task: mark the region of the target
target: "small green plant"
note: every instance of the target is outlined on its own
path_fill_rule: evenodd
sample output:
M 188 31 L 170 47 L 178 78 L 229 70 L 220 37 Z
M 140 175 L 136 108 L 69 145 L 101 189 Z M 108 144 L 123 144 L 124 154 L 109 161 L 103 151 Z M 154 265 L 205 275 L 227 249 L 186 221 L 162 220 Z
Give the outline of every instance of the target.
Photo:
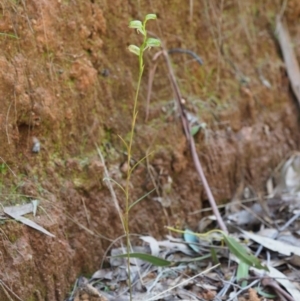
M 17 39 L 19 38 L 15 35 L 13 34 L 1 33 L 0 31 L 0 36 L 8 37 Z
M 259 259 L 252 254 L 239 242 L 233 237 L 223 231 L 218 229 L 214 229 L 214 230 L 209 231 L 206 233 L 197 233 L 190 231 L 188 231 L 190 235 L 192 235 L 199 238 L 205 239 L 209 241 L 210 240 L 214 237 L 215 239 L 216 237 L 212 236 L 215 234 L 220 235 L 219 239 L 223 242 L 225 242 L 230 252 L 238 259 L 240 263 L 242 263 L 244 270 L 246 265 L 250 267 L 252 266 L 261 269 L 268 271 L 268 267 L 262 265 Z M 167 229 L 174 232 L 179 233 L 186 234 L 187 230 L 184 231 L 176 229 L 171 227 L 167 227 Z
M 4 180 L 6 176 L 7 172 L 7 167 L 5 163 L 1 163 L 3 164 L 0 164 L 0 193 L 2 193 L 2 189 L 4 188 Z
M 129 218 L 129 210 L 138 202 L 130 202 L 130 195 L 129 191 L 132 172 L 139 162 L 133 166 L 131 166 L 132 152 L 132 146 L 134 138 L 134 132 L 138 113 L 137 109 L 138 97 L 143 73 L 144 69 L 144 64 L 143 55 L 145 50 L 149 49 L 153 47 L 159 47 L 161 44 L 159 40 L 154 38 L 149 38 L 147 35 L 146 25 L 149 20 L 156 20 L 156 14 L 147 14 L 143 22 L 138 20 L 134 20 L 129 23 L 129 28 L 136 29 L 143 37 L 143 41 L 141 46 L 131 45 L 128 48 L 130 52 L 138 56 L 139 70 L 138 82 L 134 100 L 134 104 L 132 114 L 131 130 L 129 136 L 129 144 L 122 139 L 126 147 L 127 151 L 127 171 L 126 182 L 125 186 L 123 190 L 125 195 L 125 210 L 122 221 L 124 226 L 126 238 L 127 254 L 127 260 L 128 270 L 129 274 L 128 281 L 130 292 L 130 300 L 132 300 L 131 282 L 130 271 L 130 241 Z

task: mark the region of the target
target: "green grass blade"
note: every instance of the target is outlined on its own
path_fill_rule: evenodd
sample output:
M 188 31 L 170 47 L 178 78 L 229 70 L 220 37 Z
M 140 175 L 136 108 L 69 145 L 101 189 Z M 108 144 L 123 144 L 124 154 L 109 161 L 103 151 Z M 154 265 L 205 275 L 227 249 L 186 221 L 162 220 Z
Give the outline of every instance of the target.
M 154 191 L 156 190 L 155 188 L 153 189 L 147 193 L 137 200 L 131 204 L 130 205 L 128 209 L 128 212 L 138 203 Z
M 223 234 L 223 237 L 231 253 L 232 253 L 241 261 L 251 266 L 255 267 L 259 269 L 263 269 L 268 271 L 267 267 L 262 265 L 257 257 L 256 257 L 248 252 L 247 249 L 234 238 L 228 235 Z
M 250 266 L 247 264 L 241 261 L 238 266 L 236 278 L 237 278 L 237 281 L 240 281 L 242 279 L 247 279 L 249 276 L 249 270 Z M 245 280 L 243 280 L 241 284 L 242 289 L 243 288 L 247 286 L 247 281 Z
M 124 193 L 125 195 L 126 193 L 126 192 L 124 188 L 123 188 L 121 184 L 120 184 L 116 181 L 113 179 L 109 177 L 105 177 L 104 176 L 103 181 L 110 181 L 116 184 Z
M 259 295 L 260 295 L 266 298 L 271 299 L 275 299 L 276 297 L 276 295 L 265 292 L 261 289 L 262 288 L 257 287 L 255 289 Z
M 18 37 L 12 34 L 2 33 L 0 33 L 0 36 L 6 36 L 11 38 L 20 39 Z
M 128 256 L 129 255 L 130 258 L 136 258 L 150 263 L 154 265 L 154 266 L 165 267 L 169 266 L 173 264 L 173 262 L 148 254 L 144 253 L 130 253 L 130 254 L 122 254 L 114 256 L 115 257 L 123 258 L 127 258 Z
M 214 265 L 216 264 L 220 264 L 219 259 L 218 259 L 216 250 L 212 247 L 211 249 L 210 247 L 210 254 L 209 254 L 211 257 Z

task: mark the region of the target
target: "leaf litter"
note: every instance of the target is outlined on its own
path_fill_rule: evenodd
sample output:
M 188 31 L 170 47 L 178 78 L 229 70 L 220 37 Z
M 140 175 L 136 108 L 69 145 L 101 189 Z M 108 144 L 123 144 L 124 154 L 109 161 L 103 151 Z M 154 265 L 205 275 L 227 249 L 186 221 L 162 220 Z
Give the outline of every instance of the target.
M 230 231 L 230 235 L 219 234 L 214 228 L 213 223 L 204 223 L 213 230 L 205 233 L 198 233 L 189 229 L 179 230 L 174 229 L 174 235 L 167 235 L 164 240 L 158 240 L 151 236 L 140 236 L 130 255 L 130 274 L 132 286 L 133 300 L 246 300 L 278 300 L 283 297 L 287 300 L 300 300 L 299 270 L 300 264 L 300 187 L 294 179 L 300 177 L 300 171 L 297 167 L 300 160 L 300 153 L 294 153 L 274 171 L 272 176 L 276 183 L 269 196 L 258 201 L 258 197 L 248 206 L 240 206 L 240 212 L 235 205 L 235 212 L 231 214 L 229 204 L 224 219 Z M 128 274 L 126 247 L 121 246 L 112 249 L 106 260 L 106 266 L 96 271 L 90 279 L 79 277 L 70 296 L 66 301 L 82 301 L 86 300 L 105 301 L 125 301 L 130 300 L 128 284 Z M 271 216 L 271 221 L 263 210 L 264 205 Z M 243 193 L 239 200 L 243 204 Z
M 2 207 L 3 211 L 3 213 L 2 214 L 0 210 L 0 219 L 4 221 L 8 218 L 4 215 L 6 215 L 13 219 L 26 225 L 51 237 L 55 237 L 55 236 L 44 228 L 33 221 L 23 216 L 23 215 L 31 213 L 33 213 L 33 216 L 36 216 L 37 209 L 39 201 L 37 200 L 32 200 L 31 203 L 20 205 L 14 206 L 10 206 Z

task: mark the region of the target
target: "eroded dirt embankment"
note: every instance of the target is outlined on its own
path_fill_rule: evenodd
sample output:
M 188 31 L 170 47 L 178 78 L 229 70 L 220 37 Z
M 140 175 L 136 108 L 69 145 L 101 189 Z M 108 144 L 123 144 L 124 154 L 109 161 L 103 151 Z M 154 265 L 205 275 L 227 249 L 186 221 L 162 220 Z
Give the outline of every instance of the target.
M 30 1 L 4 1 L 1 6 L 0 32 L 12 35 L 0 35 L 0 131 L 0 183 L 2 204 L 18 204 L 31 199 L 40 199 L 42 206 L 34 220 L 57 236 L 52 238 L 15 222 L 1 223 L 0 258 L 0 300 L 15 299 L 10 290 L 24 300 L 63 300 L 77 276 L 85 273 L 90 274 L 100 265 L 104 252 L 112 241 L 122 234 L 121 225 L 106 184 L 102 181 L 104 167 L 96 152 L 95 143 L 99 144 L 111 177 L 120 182 L 124 181 L 121 166 L 125 159 L 123 146 L 118 134 L 127 139 L 130 126 L 132 103 L 137 77 L 137 60 L 126 49 L 127 43 L 137 43 L 141 37 L 127 28 L 128 21 L 134 18 L 142 18 L 148 12 L 158 13 L 159 20 L 150 24 L 150 29 L 163 40 L 168 48 L 183 48 L 191 50 L 201 56 L 205 63 L 203 67 L 183 54 L 172 54 L 173 65 L 189 111 L 207 124 L 207 128 L 195 136 L 199 154 L 214 195 L 219 203 L 228 201 L 242 182 L 252 185 L 258 191 L 263 191 L 265 181 L 274 167 L 290 152 L 297 149 L 299 136 L 298 108 L 289 92 L 289 85 L 273 32 L 275 14 L 280 10 L 280 1 L 223 1 L 203 1 L 191 7 L 181 1 L 139 1 L 135 4 L 130 1 Z M 134 146 L 134 159 L 138 160 L 148 152 L 153 151 L 147 163 L 141 164 L 132 177 L 132 200 L 137 199 L 156 185 L 159 193 L 147 198 L 131 211 L 131 232 L 163 236 L 165 224 L 187 224 L 194 228 L 202 215 L 189 215 L 207 205 L 205 193 L 194 169 L 174 106 L 172 92 L 163 60 L 159 65 L 155 78 L 149 112 L 149 120 L 145 122 L 147 79 L 152 52 L 146 53 L 146 70 L 139 102 L 139 115 Z M 300 10 L 297 1 L 289 1 L 286 13 L 293 38 L 298 38 L 300 33 L 296 26 Z M 39 154 L 31 151 L 36 138 L 42 144 Z M 122 207 L 123 195 L 116 189 L 118 199 Z

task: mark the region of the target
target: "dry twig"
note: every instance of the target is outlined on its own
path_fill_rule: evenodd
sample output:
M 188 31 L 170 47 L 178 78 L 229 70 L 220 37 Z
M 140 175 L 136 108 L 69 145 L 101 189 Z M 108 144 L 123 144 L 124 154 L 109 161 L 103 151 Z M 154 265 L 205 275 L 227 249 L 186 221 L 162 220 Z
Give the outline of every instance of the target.
M 154 74 L 157 66 L 157 60 L 160 55 L 163 55 L 165 59 L 169 73 L 171 83 L 177 102 L 183 128 L 186 137 L 189 144 L 192 156 L 195 166 L 197 172 L 203 184 L 210 203 L 211 207 L 219 225 L 222 230 L 227 233 L 227 228 L 221 216 L 212 193 L 209 185 L 203 171 L 197 152 L 194 140 L 192 136 L 190 130 L 190 126 L 186 114 L 182 99 L 181 93 L 178 85 L 176 79 L 168 54 L 167 50 L 163 49 L 163 50 L 156 53 L 153 58 L 154 66 L 151 70 L 149 78 L 148 87 L 147 104 L 149 104 L 150 96 Z

